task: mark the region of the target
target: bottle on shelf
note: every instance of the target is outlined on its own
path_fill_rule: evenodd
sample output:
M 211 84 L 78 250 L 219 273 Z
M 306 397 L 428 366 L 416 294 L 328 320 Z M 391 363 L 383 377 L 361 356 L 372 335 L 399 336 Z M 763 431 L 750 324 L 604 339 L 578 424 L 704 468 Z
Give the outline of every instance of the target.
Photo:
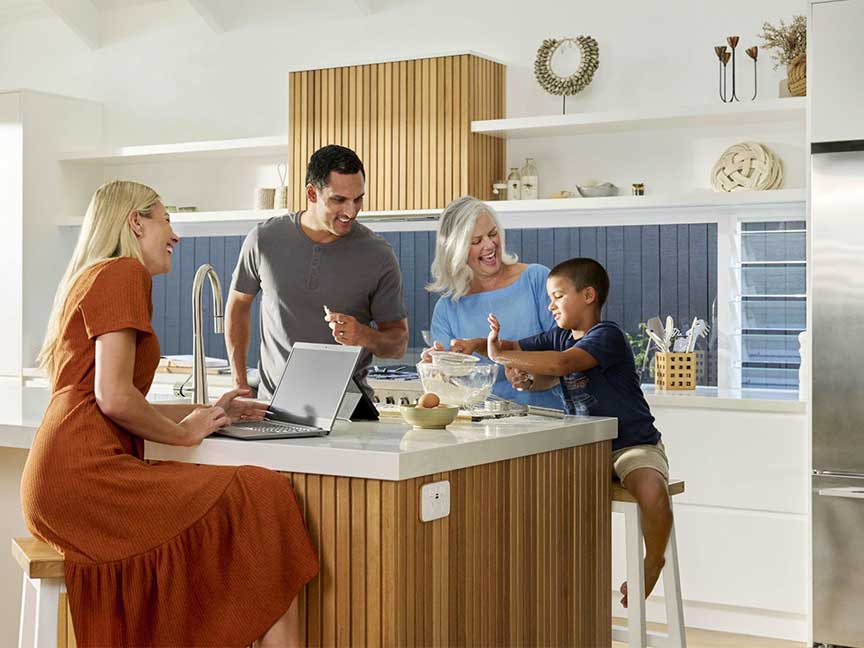
M 535 200 L 539 197 L 538 190 L 538 172 L 533 158 L 526 158 L 526 161 L 520 172 L 522 185 L 521 188 L 521 199 L 526 200 Z
M 518 200 L 521 198 L 522 186 L 522 180 L 518 168 L 512 167 L 507 177 L 507 200 Z

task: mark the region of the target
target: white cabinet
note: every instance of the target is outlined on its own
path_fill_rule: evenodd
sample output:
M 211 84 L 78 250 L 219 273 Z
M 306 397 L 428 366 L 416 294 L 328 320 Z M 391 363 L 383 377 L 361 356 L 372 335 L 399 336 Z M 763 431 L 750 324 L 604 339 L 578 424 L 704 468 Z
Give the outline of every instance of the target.
M 92 190 L 85 191 L 97 177 L 91 169 L 64 169 L 58 161 L 59 151 L 75 147 L 91 146 L 102 138 L 102 110 L 100 105 L 92 102 L 25 90 L 0 91 L 0 226 L 4 235 L 0 238 L 0 303 L 3 309 L 0 328 L 0 423 L 20 424 L 22 413 L 20 387 L 24 368 L 33 365 L 42 341 L 55 291 L 74 246 L 76 234 L 62 230 L 56 225 L 72 213 L 83 213 Z
M 861 110 L 864 105 L 864 73 L 861 66 L 864 56 L 864 0 L 833 0 L 812 3 L 808 32 L 809 51 L 807 69 L 811 107 L 811 142 L 824 142 L 864 140 L 864 117 Z

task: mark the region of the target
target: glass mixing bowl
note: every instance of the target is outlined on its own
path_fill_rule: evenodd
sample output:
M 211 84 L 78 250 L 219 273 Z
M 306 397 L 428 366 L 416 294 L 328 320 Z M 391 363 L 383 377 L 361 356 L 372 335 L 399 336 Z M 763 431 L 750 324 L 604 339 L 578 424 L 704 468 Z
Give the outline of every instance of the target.
M 434 393 L 438 395 L 442 404 L 458 406 L 463 406 L 483 402 L 489 395 L 496 380 L 498 369 L 498 365 L 486 363 L 422 363 L 417 363 L 417 369 L 424 391 L 428 393 Z

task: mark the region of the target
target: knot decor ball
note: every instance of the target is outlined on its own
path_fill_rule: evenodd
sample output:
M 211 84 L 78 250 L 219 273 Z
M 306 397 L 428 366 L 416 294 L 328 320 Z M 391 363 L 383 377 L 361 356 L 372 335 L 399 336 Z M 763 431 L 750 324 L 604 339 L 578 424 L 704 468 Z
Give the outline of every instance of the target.
M 579 36 L 574 38 L 552 39 L 545 39 L 537 52 L 534 68 L 537 81 L 549 94 L 563 96 L 571 96 L 583 90 L 592 81 L 593 76 L 599 65 L 599 47 L 595 38 L 588 36 Z M 559 76 L 552 68 L 552 58 L 561 47 L 575 46 L 579 49 L 581 59 L 579 67 L 574 74 L 566 77 Z
M 744 142 L 729 147 L 722 155 L 712 170 L 711 175 L 712 184 L 715 190 L 724 192 L 779 189 L 783 181 L 783 171 L 782 162 L 778 156 L 766 146 L 752 142 Z

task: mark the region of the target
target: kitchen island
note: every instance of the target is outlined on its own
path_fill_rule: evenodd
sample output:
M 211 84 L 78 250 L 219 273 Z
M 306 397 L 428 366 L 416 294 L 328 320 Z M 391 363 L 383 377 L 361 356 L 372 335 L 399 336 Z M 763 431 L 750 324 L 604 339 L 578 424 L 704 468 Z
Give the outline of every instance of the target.
M 308 585 L 300 600 L 302 632 L 307 645 L 553 645 L 610 646 L 611 539 L 610 534 L 610 450 L 616 431 L 615 419 L 515 417 L 480 423 L 456 422 L 444 430 L 416 430 L 398 420 L 362 423 L 338 422 L 330 437 L 249 442 L 213 436 L 194 449 L 147 443 L 146 458 L 208 464 L 253 464 L 274 469 L 291 478 L 321 563 L 321 574 Z M 434 509 L 439 511 L 449 486 L 449 514 L 424 523 L 421 488 L 438 483 Z

